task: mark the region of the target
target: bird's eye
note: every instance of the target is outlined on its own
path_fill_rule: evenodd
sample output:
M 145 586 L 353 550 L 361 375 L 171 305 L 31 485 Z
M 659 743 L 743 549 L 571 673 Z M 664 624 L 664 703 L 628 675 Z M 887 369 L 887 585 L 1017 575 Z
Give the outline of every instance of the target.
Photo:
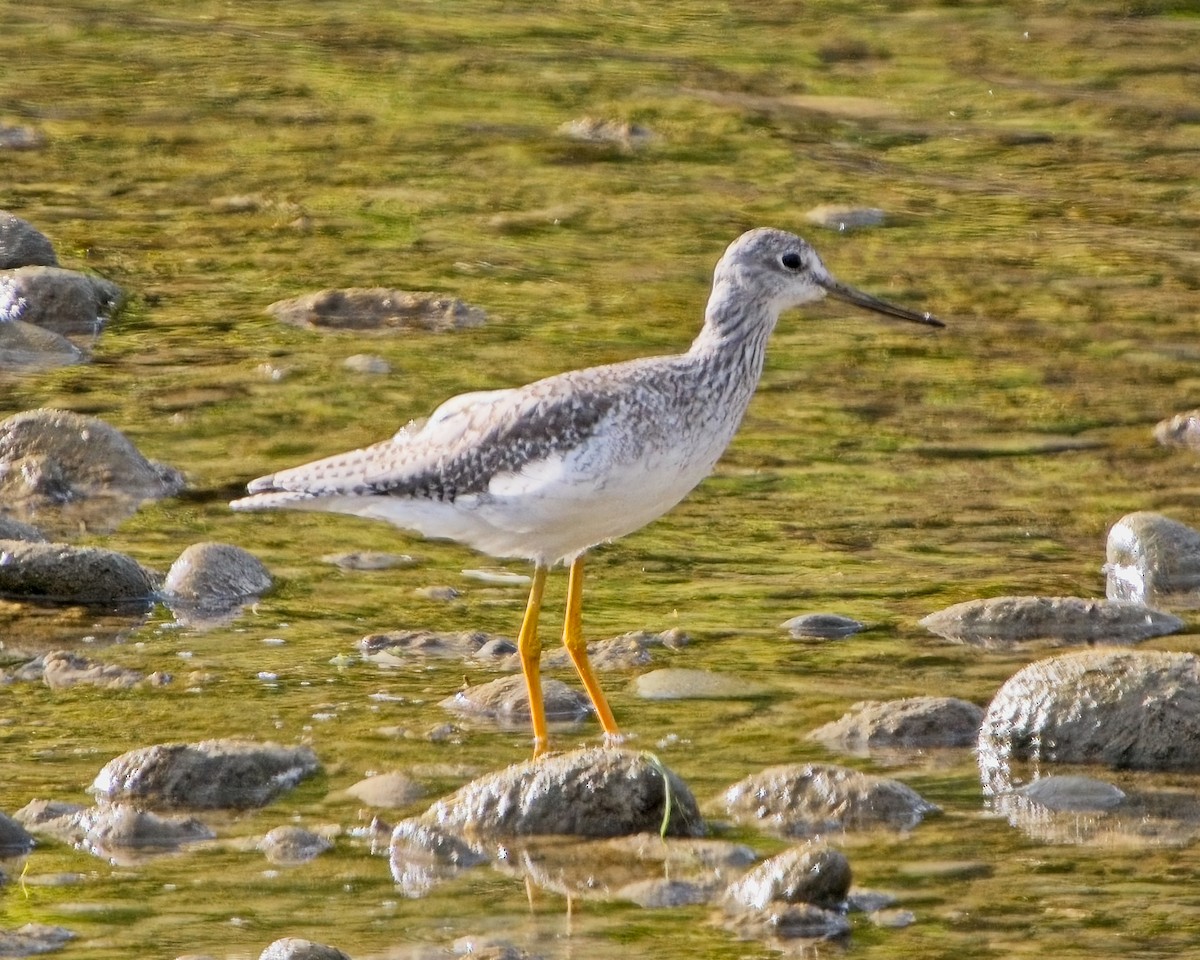
M 780 258 L 780 263 L 786 268 L 790 270 L 796 270 L 800 268 L 802 264 L 802 260 L 799 254 L 794 252 L 784 253 Z

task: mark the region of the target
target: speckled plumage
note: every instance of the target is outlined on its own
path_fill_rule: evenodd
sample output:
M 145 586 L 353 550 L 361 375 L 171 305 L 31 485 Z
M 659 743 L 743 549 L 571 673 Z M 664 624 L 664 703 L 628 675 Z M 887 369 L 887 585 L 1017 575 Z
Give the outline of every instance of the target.
M 547 728 L 541 693 L 537 625 L 548 566 L 560 561 L 570 563 L 563 639 L 607 735 L 619 736 L 616 722 L 590 665 L 581 626 L 583 555 L 591 546 L 635 531 L 671 508 L 709 474 L 739 426 L 761 374 L 767 340 L 783 310 L 830 295 L 868 309 L 913 322 L 941 326 L 933 317 L 888 304 L 836 282 L 806 241 L 783 231 L 757 228 L 737 238 L 717 264 L 702 329 L 686 352 L 568 372 L 513 389 L 466 394 L 446 401 L 423 423 L 412 423 L 384 442 L 262 477 L 249 485 L 249 496 L 233 502 L 234 510 L 285 508 L 338 512 L 384 520 L 430 537 L 451 539 L 496 557 L 525 557 L 536 563 L 530 595 L 517 643 L 528 691 L 536 754 L 546 748 Z
M 342 512 L 384 519 L 428 536 L 454 539 L 494 556 L 527 558 L 541 564 L 569 561 L 595 544 L 630 533 L 672 507 L 709 473 L 738 427 L 758 381 L 769 336 L 782 310 L 832 293 L 841 297 L 848 290 L 832 279 L 808 243 L 783 231 L 759 229 L 743 235 L 729 247 L 717 266 L 703 328 L 685 354 L 640 359 L 560 374 L 519 388 L 461 395 L 446 402 L 424 423 L 412 423 L 384 442 L 260 478 L 249 485 L 250 496 L 234 502 L 237 510 L 280 508 Z M 883 305 L 904 319 L 937 324 L 930 317 Z

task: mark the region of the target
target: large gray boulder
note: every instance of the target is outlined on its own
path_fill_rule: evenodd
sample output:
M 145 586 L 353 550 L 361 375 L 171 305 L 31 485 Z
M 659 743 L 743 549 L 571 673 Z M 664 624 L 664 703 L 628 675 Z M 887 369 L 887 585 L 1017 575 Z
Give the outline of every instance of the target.
M 20 540 L 1 540 L 0 545 L 0 595 L 30 601 L 73 602 L 89 604 L 126 603 L 149 600 L 156 586 L 153 575 L 128 556 L 114 551 L 96 547 L 77 547 L 60 543 L 43 543 Z

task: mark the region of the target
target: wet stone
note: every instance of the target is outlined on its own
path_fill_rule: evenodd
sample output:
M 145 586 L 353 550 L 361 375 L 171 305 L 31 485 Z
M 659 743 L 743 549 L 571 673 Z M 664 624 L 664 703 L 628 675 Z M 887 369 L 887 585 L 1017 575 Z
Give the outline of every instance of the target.
M 391 372 L 391 364 L 385 359 L 376 355 L 364 354 L 356 354 L 346 358 L 343 362 L 343 367 L 349 371 L 367 375 L 385 375 Z
M 13 296 L 25 302 L 19 319 L 67 337 L 75 336 L 94 337 L 120 305 L 124 295 L 118 285 L 104 279 L 53 266 L 25 266 L 5 271 L 4 279 L 11 287 Z
M 307 747 L 288 748 L 274 744 L 232 740 L 210 740 L 192 744 L 165 744 L 136 749 L 111 760 L 99 773 L 90 789 L 100 798 L 113 801 L 122 800 L 162 807 L 219 808 L 243 809 L 263 806 L 320 769 L 315 754 Z
M 359 781 L 347 788 L 346 793 L 368 806 L 387 809 L 399 809 L 409 806 L 426 795 L 426 788 L 402 772 L 394 771 L 372 776 Z
M 1076 812 L 1110 810 L 1120 805 L 1126 798 L 1124 791 L 1112 784 L 1086 776 L 1070 775 L 1051 775 L 1036 779 L 1031 783 L 1018 788 L 1015 792 L 1049 810 L 1060 812 Z
M 66 842 L 74 842 L 77 838 L 79 817 L 85 809 L 81 804 L 41 799 L 36 799 L 31 801 L 14 814 L 13 818 L 35 834 L 44 834 Z
M 1166 602 L 1191 606 L 1200 603 L 1200 531 L 1157 513 L 1145 511 L 1125 515 L 1109 530 L 1106 546 L 1106 595 L 1110 600 L 1138 603 Z
M 418 562 L 413 556 L 377 551 L 358 551 L 326 555 L 321 558 L 322 562 L 333 564 L 343 570 L 382 570 L 415 566 Z
M 97 419 L 66 411 L 43 409 L 18 413 L 0 422 L 0 497 L 9 504 L 43 507 L 96 497 L 125 498 L 135 502 L 173 495 L 183 487 L 183 476 L 173 469 L 146 459 L 120 431 Z M 104 503 L 105 510 L 115 512 L 116 503 Z
M 514 675 L 465 688 L 438 703 L 444 709 L 473 718 L 490 720 L 510 729 L 528 726 L 531 718 L 527 691 L 523 676 Z M 580 722 L 588 716 L 592 709 L 591 703 L 585 695 L 561 681 L 551 678 L 543 678 L 542 688 L 546 719 L 557 722 Z
M 792 904 L 779 902 L 769 904 L 761 910 L 740 908 L 735 904 L 727 910 L 725 925 L 739 936 L 768 940 L 825 940 L 843 937 L 850 933 L 850 923 L 841 913 L 806 903 Z
M 559 132 L 570 139 L 586 143 L 612 145 L 627 149 L 641 149 L 654 142 L 656 136 L 650 129 L 638 124 L 624 121 L 590 117 L 583 117 L 578 119 L 566 122 L 559 127 Z
M 266 947 L 259 956 L 259 960 L 350 960 L 349 956 L 335 947 L 296 937 L 287 937 L 275 941 Z
M 781 628 L 787 630 L 793 638 L 838 639 L 846 637 L 863 630 L 865 625 L 858 621 L 841 615 L 828 613 L 812 613 L 794 617 L 781 624 Z
M 0 514 L 0 540 L 21 540 L 31 542 L 46 542 L 47 538 L 35 526 L 4 516 Z
M 447 658 L 466 659 L 475 657 L 484 646 L 497 638 L 493 635 L 481 631 L 437 632 L 421 630 L 407 630 L 367 635 L 360 640 L 358 646 L 364 659 L 381 666 L 401 666 L 414 659 L 433 658 Z
M 98 855 L 109 856 L 118 848 L 151 849 L 170 849 L 185 844 L 215 838 L 214 832 L 196 818 L 181 816 L 163 816 L 123 803 L 105 803 L 83 811 L 78 818 L 78 828 L 82 831 L 84 845 Z
M 123 554 L 97 547 L 77 547 L 60 543 L 44 543 L 8 540 L 0 542 L 0 595 L 37 602 L 74 602 L 88 604 L 124 603 L 149 600 L 156 588 L 152 575 L 131 558 Z
M 82 685 L 98 687 L 104 689 L 129 689 L 147 680 L 141 672 L 111 664 L 104 664 L 72 652 L 59 650 L 45 654 L 42 660 L 42 682 L 51 689 L 56 690 Z
M 1164 446 L 1187 448 L 1200 451 L 1200 410 L 1194 409 L 1175 415 L 1156 424 L 1153 431 L 1154 438 Z
M 322 853 L 332 848 L 333 844 L 328 838 L 309 830 L 293 825 L 286 825 L 271 829 L 257 846 L 273 864 L 296 864 L 310 861 Z
M 479 778 L 432 806 L 421 819 L 444 829 L 490 835 L 522 835 L 567 834 L 598 837 L 660 831 L 670 803 L 666 834 L 696 836 L 704 833 L 704 824 L 692 793 L 679 777 L 643 753 L 620 749 L 592 748 L 531 760 Z
M 728 887 L 726 898 L 744 908 L 763 910 L 772 902 L 809 903 L 829 909 L 842 909 L 851 883 L 851 868 L 844 854 L 821 843 L 808 843 L 787 850 L 762 862 Z
M 846 831 L 879 828 L 906 830 L 916 826 L 927 816 L 941 811 L 908 786 L 895 780 L 871 775 L 830 764 L 798 764 L 772 767 L 745 778 L 729 788 L 723 796 L 727 813 L 737 823 L 767 829 L 785 836 L 812 836 L 832 831 Z
M 976 742 L 984 710 L 978 706 L 958 698 L 923 696 L 883 702 L 873 701 L 857 703 L 839 720 L 826 724 L 808 734 L 808 738 L 835 748 L 853 752 L 875 748 L 915 748 L 972 746 Z
M 414 899 L 426 896 L 436 884 L 462 870 L 488 862 L 488 855 L 464 839 L 440 828 L 415 819 L 408 819 L 397 824 L 392 833 L 389 845 L 389 862 L 391 874 L 399 890 L 404 896 Z
M 0 858 L 22 854 L 33 848 L 35 842 L 32 836 L 26 829 L 19 820 L 0 812 Z
M 762 685 L 731 674 L 722 674 L 704 670 L 687 668 L 662 668 L 639 676 L 634 683 L 635 692 L 644 699 L 657 700 L 702 699 L 736 699 L 761 697 L 769 691 Z
M 1200 658 L 1186 653 L 1117 650 L 1080 652 L 1038 661 L 1019 671 L 1000 688 L 988 708 L 980 732 L 978 751 L 983 783 L 1002 793 L 1009 779 L 1008 766 L 1014 760 L 1105 765 L 1116 769 L 1200 771 Z
M 170 600 L 207 609 L 227 608 L 266 593 L 273 585 L 272 577 L 260 560 L 244 549 L 230 544 L 205 542 L 189 545 L 172 565 L 163 584 L 161 593 Z
M 715 885 L 665 878 L 656 878 L 629 883 L 615 892 L 615 898 L 628 901 L 649 909 L 673 908 L 708 903 L 712 898 Z
M 886 220 L 886 212 L 879 208 L 838 205 L 821 205 L 807 210 L 805 217 L 809 222 L 827 229 L 843 232 L 858 229 L 881 226 Z
M 75 934 L 63 927 L 45 925 L 37 923 L 28 923 L 14 930 L 0 930 L 0 957 L 21 957 L 39 955 L 53 952 L 61 949 L 69 942 L 75 938 Z
M 56 333 L 22 321 L 18 318 L 24 309 L 23 301 L 19 301 L 4 280 L 0 277 L 0 368 L 46 369 L 76 364 L 84 360 L 84 353 L 67 339 Z
M 271 304 L 266 311 L 284 323 L 318 331 L 392 332 L 411 331 L 443 332 L 477 327 L 486 323 L 487 315 L 483 310 L 457 299 L 433 293 L 410 292 L 383 288 L 348 288 L 322 291 Z
M 57 266 L 58 262 L 52 243 L 46 236 L 29 222 L 5 210 L 0 210 L 0 271 L 23 266 Z
M 1140 604 L 1066 597 L 1013 596 L 963 602 L 927 616 L 918 622 L 929 631 L 947 639 L 988 646 L 1010 644 L 1034 640 L 1050 640 L 1065 644 L 1102 643 L 1129 644 L 1178 631 L 1185 624 L 1178 618 Z

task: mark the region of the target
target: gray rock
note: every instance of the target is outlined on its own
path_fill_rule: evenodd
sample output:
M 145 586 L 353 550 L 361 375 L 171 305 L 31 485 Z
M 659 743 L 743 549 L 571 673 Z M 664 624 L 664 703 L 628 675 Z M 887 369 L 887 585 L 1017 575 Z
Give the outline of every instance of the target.
M 633 688 L 641 698 L 653 700 L 701 699 L 743 699 L 760 697 L 766 694 L 768 689 L 763 685 L 732 674 L 722 674 L 704 670 L 685 668 L 663 668 L 651 671 L 636 678 Z
M 278 939 L 266 947 L 259 956 L 259 960 L 350 960 L 349 956 L 335 947 L 296 937 Z
M 1112 784 L 1086 776 L 1070 775 L 1052 775 L 1038 778 L 1014 791 L 1048 810 L 1059 812 L 1075 812 L 1109 810 L 1119 806 L 1126 798 L 1125 792 Z
M 99 687 L 105 689 L 128 689 L 141 683 L 147 678 L 141 672 L 111 664 L 103 664 L 72 652 L 59 650 L 46 653 L 42 659 L 42 681 L 49 689 L 58 690 L 80 685 Z
M 437 658 L 467 659 L 476 656 L 480 649 L 497 637 L 481 631 L 443 632 L 405 630 L 364 636 L 359 642 L 358 646 L 365 660 L 384 666 L 399 666 L 414 659 Z
M 213 831 L 194 817 L 176 816 L 165 817 L 124 803 L 105 803 L 85 810 L 79 815 L 78 824 L 83 833 L 85 846 L 104 857 L 110 855 L 118 848 L 151 849 L 171 849 L 185 844 L 215 838 Z
M 522 676 L 515 675 L 464 688 L 438 703 L 443 708 L 462 715 L 493 721 L 508 729 L 524 728 L 531 722 L 527 690 Z M 593 707 L 587 697 L 561 681 L 551 678 L 542 678 L 543 699 L 547 720 L 559 722 L 580 722 L 588 716 Z
M 98 774 L 90 789 L 97 797 L 111 801 L 122 800 L 162 807 L 243 809 L 262 806 L 320 769 L 316 756 L 309 747 L 284 747 L 274 744 L 232 740 L 210 740 L 192 744 L 163 744 L 132 750 L 110 761 Z
M 389 809 L 398 809 L 406 807 L 425 796 L 427 792 L 424 787 L 402 772 L 394 771 L 369 777 L 359 781 L 347 788 L 346 793 L 368 806 Z
M 857 703 L 839 720 L 826 724 L 810 733 L 807 737 L 835 748 L 854 752 L 875 748 L 915 748 L 971 746 L 976 742 L 984 711 L 979 706 L 957 698 L 923 696 L 883 702 L 873 701 Z
M 6 270 L 18 267 L 35 265 L 46 266 L 57 266 L 58 261 L 51 241 L 29 222 L 5 210 L 0 210 L 0 270 Z
M 1194 409 L 1175 415 L 1156 424 L 1153 433 L 1156 440 L 1163 446 L 1182 447 L 1200 451 L 1200 410 Z
M 1106 546 L 1106 595 L 1110 600 L 1149 604 L 1159 602 L 1190 605 L 1200 602 L 1200 532 L 1155 512 L 1136 512 L 1123 517 L 1109 530 Z
M 864 624 L 851 618 L 837 614 L 825 613 L 812 613 L 794 617 L 781 624 L 781 628 L 788 630 L 793 638 L 837 639 L 852 635 L 864 629 Z
M 356 551 L 321 556 L 322 562 L 330 563 L 344 570 L 380 570 L 415 566 L 418 561 L 410 555 L 396 554 L 379 551 Z
M 1180 630 L 1184 626 L 1180 618 L 1133 603 L 1065 597 L 1013 596 L 970 601 L 957 604 L 927 616 L 918 622 L 930 631 L 947 639 L 985 645 L 1002 645 L 1042 639 L 1068 644 L 1095 643 L 1133 643 Z
M 690 790 L 674 773 L 643 753 L 612 748 L 593 748 L 549 756 L 517 764 L 469 783 L 451 796 L 435 803 L 421 819 L 451 831 L 469 831 L 485 835 L 571 834 L 596 837 L 660 831 L 667 818 L 666 834 L 700 836 L 705 826 Z
M 370 375 L 385 375 L 391 372 L 391 366 L 386 359 L 375 355 L 365 354 L 356 354 L 346 358 L 343 362 L 343 367 L 352 372 Z
M 850 933 L 850 923 L 841 913 L 806 903 L 793 904 L 774 902 L 761 910 L 740 909 L 734 906 L 733 910 L 728 910 L 724 924 L 739 936 L 770 941 L 811 940 L 825 940 L 843 937 Z
M 765 910 L 772 902 L 807 903 L 831 909 L 840 909 L 845 902 L 851 882 L 851 868 L 844 854 L 821 843 L 810 842 L 784 851 L 762 862 L 729 886 L 726 897 L 730 901 L 748 909 Z
M 416 331 L 443 332 L 482 326 L 488 318 L 485 312 L 460 300 L 433 293 L 411 292 L 381 288 L 351 288 L 338 290 L 326 290 L 271 304 L 266 310 L 281 322 L 309 329 L 325 331 L 383 332 Z
M 25 266 L 6 271 L 4 279 L 12 285 L 12 294 L 26 302 L 20 320 L 68 337 L 73 335 L 89 337 L 96 335 L 120 305 L 124 295 L 119 286 L 107 280 L 54 266 Z
M 0 930 L 0 957 L 20 957 L 44 954 L 56 951 L 62 948 L 77 935 L 60 926 L 51 926 L 30 922 L 15 930 Z
M 19 540 L 31 542 L 46 542 L 47 538 L 35 526 L 4 516 L 0 514 L 0 540 Z
M 332 848 L 333 844 L 328 838 L 309 830 L 293 825 L 285 825 L 271 829 L 257 846 L 273 864 L 295 864 L 309 861 Z
M 31 801 L 13 815 L 13 818 L 34 834 L 45 834 L 65 842 L 75 842 L 77 838 L 79 818 L 85 808 L 80 804 L 40 799 L 36 799 Z
M 723 797 L 728 815 L 738 823 L 761 827 L 786 836 L 812 836 L 831 831 L 846 831 L 879 827 L 901 830 L 911 829 L 927 816 L 941 811 L 903 783 L 830 764 L 797 764 L 772 767 L 745 778 L 729 788 Z
M 115 498 L 138 502 L 172 495 L 183 488 L 183 476 L 171 468 L 146 460 L 123 434 L 102 421 L 67 411 L 41 409 L 15 414 L 0 423 L 0 498 L 9 504 L 42 507 L 95 497 L 105 497 L 104 510 L 115 510 Z
M 628 150 L 642 149 L 657 139 L 653 131 L 639 124 L 623 121 L 590 117 L 585 117 L 563 123 L 559 128 L 560 133 L 570 139 L 586 143 L 616 146 Z
M 986 711 L 979 738 L 979 761 L 985 784 L 1007 782 L 1009 762 L 1019 759 L 1041 762 L 1094 763 L 1120 769 L 1200 771 L 1200 659 L 1193 654 L 1156 651 L 1087 651 L 1041 660 L 1020 670 L 1000 688 Z
M 63 336 L 17 319 L 24 309 L 23 302 L 11 301 L 5 281 L 0 277 L 0 368 L 13 369 L 46 369 L 76 364 L 83 360 L 84 353 Z
M 821 205 L 807 210 L 805 217 L 809 222 L 828 229 L 840 232 L 882 225 L 886 219 L 885 211 L 878 208 L 849 206 L 845 205 Z
M 712 898 L 712 885 L 686 880 L 667 878 L 655 878 L 632 882 L 618 889 L 615 894 L 617 899 L 628 901 L 649 909 L 675 908 L 706 903 Z
M 22 854 L 28 852 L 34 845 L 35 841 L 19 820 L 0 812 L 0 857 L 8 857 Z
M 96 547 L 76 547 L 65 544 L 7 540 L 0 542 L 0 595 L 35 601 L 73 602 L 89 604 L 148 601 L 156 588 L 151 574 L 126 555 Z
M 274 585 L 270 573 L 258 558 L 242 548 L 224 543 L 203 542 L 188 546 L 172 565 L 163 584 L 161 592 L 167 599 L 207 609 L 227 608 L 265 593 Z

